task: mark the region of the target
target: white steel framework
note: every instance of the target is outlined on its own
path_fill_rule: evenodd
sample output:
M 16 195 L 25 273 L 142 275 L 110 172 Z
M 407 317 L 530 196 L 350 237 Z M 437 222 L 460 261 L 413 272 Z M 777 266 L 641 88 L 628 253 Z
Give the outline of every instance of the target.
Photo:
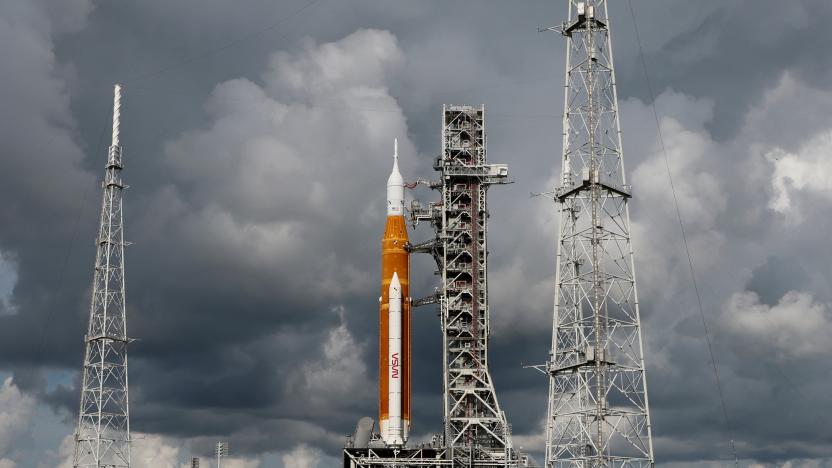
M 216 442 L 215 449 L 215 454 L 217 458 L 217 468 L 221 468 L 222 464 L 222 458 L 229 456 L 229 446 L 228 442 L 221 442 Z
M 404 468 L 417 467 L 434 468 L 458 466 L 453 464 L 447 455 L 447 450 L 430 447 L 424 447 L 411 449 L 389 448 L 367 448 L 361 449 L 345 448 L 343 454 L 343 468 Z
M 103 197 L 94 273 L 90 314 L 84 358 L 79 417 L 75 437 L 74 467 L 117 468 L 130 467 L 130 442 L 127 355 L 128 337 L 126 327 L 125 300 L 124 252 L 122 193 L 125 186 L 122 181 L 122 150 L 120 142 L 121 85 L 115 85 L 112 142 L 109 148 L 103 187 Z
M 441 174 L 441 182 L 431 185 L 442 192 L 442 201 L 424 209 L 417 205 L 411 210 L 414 220 L 430 220 L 436 232 L 436 240 L 416 246 L 411 250 L 432 253 L 437 263 L 442 286 L 434 301 L 417 301 L 415 305 L 437 301 L 440 306 L 444 361 L 444 443 L 454 466 L 479 467 L 517 466 L 517 456 L 512 446 L 510 428 L 500 407 L 488 368 L 489 320 L 487 270 L 487 189 L 491 184 L 507 183 L 507 165 L 486 164 L 485 112 L 483 107 L 459 106 L 444 106 L 443 111 L 442 136 L 442 153 L 433 166 Z
M 562 185 L 555 192 L 560 211 L 560 236 L 558 246 L 552 349 L 546 366 L 550 379 L 545 461 L 545 467 L 651 467 L 654 463 L 633 255 L 631 247 L 628 202 L 630 191 L 625 178 L 607 0 L 569 1 L 569 20 L 559 27 L 548 28 L 562 34 L 567 40 L 563 136 Z

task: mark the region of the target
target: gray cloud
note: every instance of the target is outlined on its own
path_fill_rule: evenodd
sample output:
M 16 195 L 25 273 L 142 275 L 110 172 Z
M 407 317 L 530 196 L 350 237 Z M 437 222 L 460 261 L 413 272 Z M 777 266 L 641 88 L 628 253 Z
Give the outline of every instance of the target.
M 0 426 L 0 466 L 15 467 L 14 460 L 19 451 L 17 447 L 22 440 L 31 437 L 29 429 L 33 417 L 35 402 L 31 396 L 21 393 L 20 389 L 13 383 L 11 378 L 7 378 L 0 389 Z

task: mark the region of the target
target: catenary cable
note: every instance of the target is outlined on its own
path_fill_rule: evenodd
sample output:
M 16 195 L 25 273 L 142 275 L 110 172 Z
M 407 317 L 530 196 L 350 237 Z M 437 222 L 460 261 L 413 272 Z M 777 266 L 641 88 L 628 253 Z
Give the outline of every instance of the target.
M 628 0 L 628 5 L 633 23 L 636 40 L 638 45 L 640 62 L 644 73 L 645 81 L 651 102 L 652 113 L 656 123 L 659 142 L 664 161 L 677 219 L 687 258 L 691 280 L 696 297 L 699 311 L 706 338 L 707 346 L 710 357 L 717 389 L 721 404 L 722 413 L 726 428 L 729 428 L 729 418 L 717 362 L 715 356 L 710 330 L 708 327 L 691 253 L 689 247 L 685 225 L 681 213 L 663 133 L 660 120 L 656 106 L 656 97 L 649 74 L 634 8 L 632 4 L 632 0 Z M 731 437 L 730 442 L 736 468 L 739 464 L 734 441 Z

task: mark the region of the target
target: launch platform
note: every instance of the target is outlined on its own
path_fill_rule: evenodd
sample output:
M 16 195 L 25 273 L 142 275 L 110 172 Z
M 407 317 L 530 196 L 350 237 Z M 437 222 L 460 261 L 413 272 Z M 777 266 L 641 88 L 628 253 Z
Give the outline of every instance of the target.
M 384 468 L 392 466 L 423 467 L 440 467 L 453 466 L 452 461 L 447 456 L 446 449 L 427 447 L 421 448 L 403 449 L 383 447 L 385 448 L 346 448 L 343 452 L 343 468 Z

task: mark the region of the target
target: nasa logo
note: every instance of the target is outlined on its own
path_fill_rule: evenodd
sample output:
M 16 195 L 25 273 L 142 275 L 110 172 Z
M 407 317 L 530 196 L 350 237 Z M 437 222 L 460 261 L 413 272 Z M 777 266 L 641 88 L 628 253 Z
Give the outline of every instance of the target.
M 399 357 L 398 353 L 393 353 L 391 356 L 391 378 L 395 379 L 399 378 Z

